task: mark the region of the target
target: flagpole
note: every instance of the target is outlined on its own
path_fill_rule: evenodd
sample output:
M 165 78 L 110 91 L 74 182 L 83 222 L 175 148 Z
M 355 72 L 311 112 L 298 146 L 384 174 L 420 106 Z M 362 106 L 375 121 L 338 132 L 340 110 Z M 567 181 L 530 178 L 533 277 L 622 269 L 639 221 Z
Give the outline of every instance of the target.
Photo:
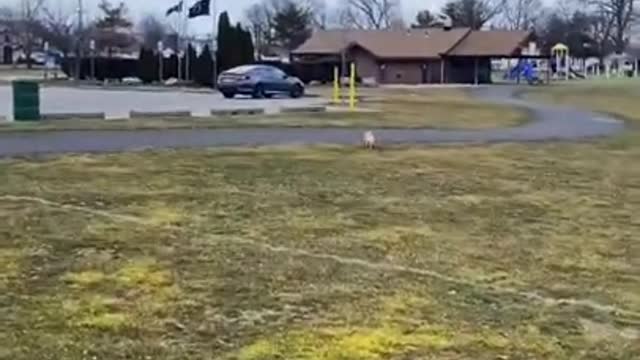
M 183 12 L 182 10 L 179 14 L 177 25 L 177 31 L 176 49 L 175 49 L 177 57 L 177 77 L 179 83 L 183 78 L 182 70 L 182 58 L 180 53 L 182 44 L 181 40 L 182 32 L 184 31 Z M 180 9 L 183 10 L 185 9 Z
M 217 88 L 218 56 L 217 57 L 218 52 L 217 45 L 217 11 L 216 0 L 212 0 L 212 10 L 213 20 L 212 43 L 212 47 L 214 63 L 213 68 L 213 88 Z
M 189 47 L 190 43 L 189 34 L 189 29 L 188 8 L 183 1 L 183 8 L 182 17 L 183 27 L 185 39 L 185 45 L 184 49 L 185 53 L 185 63 L 186 61 L 185 68 L 184 77 L 186 82 L 188 82 L 190 78 L 190 60 Z

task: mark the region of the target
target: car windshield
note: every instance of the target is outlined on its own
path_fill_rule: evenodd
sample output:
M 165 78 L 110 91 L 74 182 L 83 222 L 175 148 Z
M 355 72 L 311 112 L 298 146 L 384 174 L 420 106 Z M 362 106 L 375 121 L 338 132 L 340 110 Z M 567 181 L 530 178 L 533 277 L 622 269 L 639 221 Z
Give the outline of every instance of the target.
M 285 77 L 286 75 L 283 71 L 277 68 L 272 68 L 274 69 L 270 69 L 270 70 L 274 76 L 281 77 Z
M 251 65 L 246 65 L 244 66 L 240 66 L 226 71 L 226 73 L 231 74 L 235 74 L 242 75 L 256 70 L 260 68 L 259 66 Z

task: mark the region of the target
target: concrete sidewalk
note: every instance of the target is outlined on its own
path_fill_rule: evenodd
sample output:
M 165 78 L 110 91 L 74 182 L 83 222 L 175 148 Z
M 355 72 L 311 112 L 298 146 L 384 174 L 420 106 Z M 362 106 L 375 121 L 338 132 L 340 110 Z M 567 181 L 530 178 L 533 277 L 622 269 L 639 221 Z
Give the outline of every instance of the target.
M 212 110 L 225 110 L 263 107 L 267 113 L 275 113 L 286 107 L 295 107 L 316 106 L 325 104 L 327 100 L 320 97 L 306 97 L 298 99 L 283 98 L 265 99 L 253 99 L 249 97 L 232 99 L 226 99 L 220 94 L 216 92 L 150 91 L 125 90 L 106 90 L 86 88 L 56 87 L 42 87 L 41 92 L 41 113 L 105 113 L 107 118 L 128 118 L 131 111 L 146 112 L 190 111 L 196 116 L 209 116 Z M 0 116 L 10 118 L 13 111 L 11 86 L 0 86 Z
M 361 143 L 363 129 L 335 129 L 275 128 L 261 129 L 202 129 L 123 131 L 63 131 L 24 133 L 0 133 L 0 156 L 14 156 L 47 153 L 133 151 L 154 148 L 182 148 L 309 144 L 331 144 L 354 145 Z M 485 87 L 474 89 L 472 94 L 486 101 L 522 107 L 529 110 L 534 120 L 519 127 L 473 131 L 420 130 L 412 129 L 386 129 L 374 130 L 377 139 L 384 144 L 520 142 L 558 140 L 575 140 L 612 135 L 624 130 L 624 123 L 610 117 L 589 112 L 568 108 L 536 104 L 515 97 L 517 88 L 503 87 Z

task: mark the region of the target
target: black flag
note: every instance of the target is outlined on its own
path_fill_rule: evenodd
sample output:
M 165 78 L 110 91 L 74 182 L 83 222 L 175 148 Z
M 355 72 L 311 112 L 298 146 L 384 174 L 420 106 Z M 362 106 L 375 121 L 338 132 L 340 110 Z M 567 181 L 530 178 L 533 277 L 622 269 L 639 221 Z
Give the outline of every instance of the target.
M 206 16 L 210 15 L 210 1 L 212 0 L 198 0 L 189 10 L 188 16 L 189 18 L 193 18 L 201 16 Z
M 173 13 L 181 13 L 183 9 L 183 1 L 180 1 L 179 3 L 174 6 L 170 8 L 166 11 L 166 16 L 169 16 Z

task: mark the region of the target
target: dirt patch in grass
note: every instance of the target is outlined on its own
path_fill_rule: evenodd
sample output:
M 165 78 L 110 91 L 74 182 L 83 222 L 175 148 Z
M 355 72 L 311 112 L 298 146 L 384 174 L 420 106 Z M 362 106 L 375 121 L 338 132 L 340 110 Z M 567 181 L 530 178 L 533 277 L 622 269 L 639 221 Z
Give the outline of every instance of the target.
M 350 112 L 347 109 L 322 113 L 266 115 L 227 117 L 183 119 L 142 119 L 120 120 L 73 120 L 13 123 L 0 124 L 0 132 L 23 131 L 88 130 L 128 130 L 204 128 L 291 127 L 307 127 L 318 128 L 327 127 L 350 128 L 426 128 L 449 129 L 481 129 L 507 127 L 520 125 L 528 120 L 528 115 L 525 111 L 505 106 L 483 103 L 470 97 L 465 91 L 458 89 L 375 90 L 367 89 L 362 91 L 365 100 L 358 105 L 365 111 Z
M 196 151 L 166 151 L 125 154 L 64 156 L 44 159 L 1 161 L 0 242 L 0 355 L 13 359 L 52 358 L 144 358 L 169 359 L 200 358 L 243 359 L 383 359 L 458 358 L 630 359 L 640 351 L 636 336 L 640 323 L 640 298 L 637 292 L 640 221 L 640 168 L 631 165 L 640 158 L 640 138 L 633 134 L 622 140 L 577 144 L 543 144 L 388 149 L 379 153 L 341 147 L 287 148 Z

